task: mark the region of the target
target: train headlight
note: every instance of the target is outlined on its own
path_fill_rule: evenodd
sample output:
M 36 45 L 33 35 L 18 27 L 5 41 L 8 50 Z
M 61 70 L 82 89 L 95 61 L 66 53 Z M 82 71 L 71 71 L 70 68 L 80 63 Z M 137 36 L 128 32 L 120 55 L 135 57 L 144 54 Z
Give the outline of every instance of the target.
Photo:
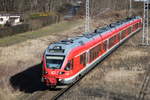
M 61 75 L 65 73 L 66 72 L 60 72 L 57 74 Z
M 57 81 L 62 81 L 64 79 L 60 79 Z

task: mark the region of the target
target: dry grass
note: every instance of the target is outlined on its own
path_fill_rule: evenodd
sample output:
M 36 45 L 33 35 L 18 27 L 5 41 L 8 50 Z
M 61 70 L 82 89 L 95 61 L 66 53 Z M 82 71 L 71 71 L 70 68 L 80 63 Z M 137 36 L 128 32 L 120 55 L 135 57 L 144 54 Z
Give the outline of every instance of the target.
M 20 100 L 16 97 L 20 96 L 20 92 L 17 90 L 14 92 L 13 93 L 10 89 L 10 86 L 8 80 L 9 79 L 1 78 L 0 82 L 1 80 L 0 85 L 1 85 L 0 92 L 0 100 Z M 3 82 L 3 86 L 2 84 Z
M 29 39 L 37 39 L 35 38 L 51 35 L 55 35 L 59 33 L 60 34 L 58 35 L 62 35 L 60 33 L 63 32 L 64 32 L 69 29 L 73 28 L 74 26 L 78 26 L 82 24 L 83 23 L 82 20 L 75 20 L 73 21 L 65 21 L 60 23 L 54 24 L 50 26 L 45 27 L 41 29 L 35 30 L 37 31 L 32 31 L 20 34 L 14 35 L 15 36 L 5 37 L 0 39 L 0 46 L 5 46 L 14 44 L 19 43 L 25 41 Z
M 0 88 L 0 100 L 17 100 L 16 96 L 17 97 L 19 94 L 16 93 L 18 92 L 13 93 L 9 90 L 11 89 L 5 89 L 7 88 L 3 89 Z

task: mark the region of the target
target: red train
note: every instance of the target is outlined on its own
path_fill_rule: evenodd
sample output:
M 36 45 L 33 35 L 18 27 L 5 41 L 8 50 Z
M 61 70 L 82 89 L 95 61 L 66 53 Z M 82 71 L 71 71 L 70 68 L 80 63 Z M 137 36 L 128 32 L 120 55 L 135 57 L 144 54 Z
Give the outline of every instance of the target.
M 123 20 L 116 22 L 101 28 L 96 29 L 93 33 L 85 34 L 72 38 L 68 38 L 67 40 L 63 40 L 59 42 L 54 43 L 48 46 L 44 53 L 42 60 L 43 65 L 42 70 L 42 82 L 43 82 L 48 86 L 56 87 L 59 84 L 68 84 L 73 82 L 83 75 L 96 65 L 98 63 L 105 57 L 109 54 L 122 43 L 136 32 L 142 29 L 142 18 L 138 16 L 134 16 L 136 17 L 127 18 Z

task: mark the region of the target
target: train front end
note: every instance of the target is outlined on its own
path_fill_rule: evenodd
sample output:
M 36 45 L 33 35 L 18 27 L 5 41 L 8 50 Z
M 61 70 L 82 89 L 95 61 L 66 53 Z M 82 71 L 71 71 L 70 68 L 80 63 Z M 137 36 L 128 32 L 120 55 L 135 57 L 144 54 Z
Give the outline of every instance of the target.
M 54 88 L 55 87 L 59 84 L 61 84 L 62 79 L 68 75 L 69 75 L 69 71 L 66 71 L 63 66 L 65 66 L 67 62 L 65 59 L 66 59 L 65 48 L 65 47 L 58 45 L 53 44 L 51 45 L 46 49 L 44 55 L 43 53 L 42 62 L 42 80 L 41 78 L 42 82 L 43 82 L 47 85 L 46 86 Z

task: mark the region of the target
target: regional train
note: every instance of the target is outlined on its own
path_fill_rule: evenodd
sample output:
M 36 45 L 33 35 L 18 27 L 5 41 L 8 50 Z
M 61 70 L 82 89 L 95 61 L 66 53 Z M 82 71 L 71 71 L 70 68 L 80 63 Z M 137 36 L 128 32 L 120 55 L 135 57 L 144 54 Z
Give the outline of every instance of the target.
M 98 63 L 103 59 L 126 40 L 133 35 L 133 34 L 142 29 L 142 18 L 138 16 L 134 16 L 134 17 L 124 19 L 111 24 L 104 27 L 98 28 L 95 31 L 88 34 L 85 34 L 64 40 L 50 44 L 45 51 L 42 58 L 42 82 L 43 82 L 48 86 L 56 87 L 59 84 L 68 84 L 72 83 L 80 77 L 82 76 L 95 66 Z

